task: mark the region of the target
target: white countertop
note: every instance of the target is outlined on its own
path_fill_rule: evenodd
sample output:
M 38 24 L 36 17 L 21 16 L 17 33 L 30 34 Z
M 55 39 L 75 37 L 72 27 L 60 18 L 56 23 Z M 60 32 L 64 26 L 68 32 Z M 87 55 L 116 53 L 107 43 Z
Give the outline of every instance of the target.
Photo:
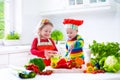
M 80 72 L 74 73 L 76 72 L 67 72 L 69 73 L 65 72 L 66 73 L 60 72 L 62 73 L 58 72 L 56 72 L 50 75 L 38 75 L 34 78 L 30 79 L 23 79 L 26 80 L 120 80 L 120 73 L 103 73 L 95 74 L 91 74 Z M 0 80 L 23 80 L 19 78 L 18 75 L 17 75 L 12 72 L 13 70 L 10 69 L 12 68 L 4 68 L 6 69 L 1 69 L 0 72 Z
M 30 47 L 32 46 L 29 45 L 25 45 L 21 46 L 0 46 L 0 54 L 6 54 L 13 53 L 26 52 L 30 51 Z

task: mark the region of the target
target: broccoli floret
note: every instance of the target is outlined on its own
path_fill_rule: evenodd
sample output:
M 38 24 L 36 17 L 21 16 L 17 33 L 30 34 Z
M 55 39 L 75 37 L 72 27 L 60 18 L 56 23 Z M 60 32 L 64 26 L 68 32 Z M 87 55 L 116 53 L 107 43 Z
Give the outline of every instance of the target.
M 43 71 L 45 69 L 45 65 L 43 59 L 41 58 L 32 58 L 34 59 L 30 59 L 29 63 L 33 64 L 39 67 L 37 68 L 41 71 Z

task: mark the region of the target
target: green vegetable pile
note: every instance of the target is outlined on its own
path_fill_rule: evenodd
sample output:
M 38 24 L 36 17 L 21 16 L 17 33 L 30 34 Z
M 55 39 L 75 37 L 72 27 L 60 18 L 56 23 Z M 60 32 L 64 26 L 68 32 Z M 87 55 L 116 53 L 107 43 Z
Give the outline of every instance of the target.
M 93 43 L 94 44 L 89 45 L 89 48 L 91 52 L 91 55 L 92 53 L 94 57 L 92 58 L 91 58 L 90 62 L 99 69 L 105 70 L 107 72 L 118 72 L 120 69 L 120 44 L 117 42 L 111 42 L 103 43 L 105 42 L 99 43 L 98 42 L 94 40 Z
M 43 71 L 45 69 L 45 65 L 43 59 L 41 58 L 32 58 L 34 59 L 30 59 L 29 64 L 33 64 L 37 66 L 39 70 L 39 71 Z

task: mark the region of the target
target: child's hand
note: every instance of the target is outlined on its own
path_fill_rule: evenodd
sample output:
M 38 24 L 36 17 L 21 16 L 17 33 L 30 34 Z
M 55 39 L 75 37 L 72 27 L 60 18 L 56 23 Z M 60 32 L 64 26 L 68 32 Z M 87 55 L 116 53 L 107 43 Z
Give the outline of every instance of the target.
M 57 51 L 45 50 L 45 55 L 48 60 L 51 56 L 52 56 L 57 53 Z
M 49 50 L 48 52 L 53 54 L 57 54 L 57 51 L 55 51 Z
M 70 49 L 70 51 L 74 48 L 74 44 L 71 44 Z

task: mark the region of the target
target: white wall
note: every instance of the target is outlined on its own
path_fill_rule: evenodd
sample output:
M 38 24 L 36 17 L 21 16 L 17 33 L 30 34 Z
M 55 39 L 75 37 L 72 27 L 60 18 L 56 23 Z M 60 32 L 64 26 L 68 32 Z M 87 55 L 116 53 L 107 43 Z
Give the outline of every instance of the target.
M 101 42 L 104 41 L 116 41 L 120 42 L 120 35 L 119 37 L 120 31 L 119 33 L 120 27 L 120 23 L 119 25 L 120 19 L 120 7 L 117 8 L 119 9 L 113 10 L 109 10 L 93 11 L 88 11 L 71 14 L 64 14 L 60 15 L 44 16 L 50 19 L 53 23 L 55 27 L 55 29 L 59 29 L 60 30 L 65 34 L 66 34 L 65 32 L 64 25 L 62 23 L 64 18 L 71 18 L 82 19 L 84 20 L 84 24 L 79 28 L 79 34 L 81 34 L 85 41 L 85 45 L 87 45 L 93 41 L 91 40 L 96 40 Z M 32 41 L 35 35 L 34 34 L 35 29 L 37 24 L 41 18 L 40 14 L 40 10 L 42 6 L 38 4 L 42 1 L 40 0 L 34 0 L 33 2 L 28 0 L 23 0 L 22 11 L 23 11 L 22 16 L 22 39 L 24 42 L 22 43 L 30 44 Z
M 35 33 L 36 27 L 41 17 L 40 15 L 39 17 L 39 8 L 42 7 L 38 4 L 41 3 L 41 0 L 34 0 L 28 1 L 30 0 L 22 0 L 22 33 L 21 37 L 22 41 L 22 44 L 31 44 L 34 37 L 35 37 Z
M 78 19 L 82 19 L 84 20 L 84 24 L 79 27 L 79 34 L 84 38 L 85 42 L 85 46 L 88 46 L 89 43 L 92 43 L 93 40 L 97 40 L 99 42 L 115 41 L 120 42 L 120 35 L 119 37 L 120 33 L 119 31 L 120 29 L 120 23 L 119 25 L 120 18 L 120 14 L 118 13 L 115 12 L 117 11 L 106 10 L 104 11 L 98 11 L 84 12 L 73 14 L 61 15 L 57 16 L 53 16 L 51 17 L 50 15 L 50 19 L 54 22 L 54 26 L 58 29 L 62 30 L 64 34 L 65 33 L 66 34 L 64 26 L 62 23 L 64 18 L 71 18 Z

